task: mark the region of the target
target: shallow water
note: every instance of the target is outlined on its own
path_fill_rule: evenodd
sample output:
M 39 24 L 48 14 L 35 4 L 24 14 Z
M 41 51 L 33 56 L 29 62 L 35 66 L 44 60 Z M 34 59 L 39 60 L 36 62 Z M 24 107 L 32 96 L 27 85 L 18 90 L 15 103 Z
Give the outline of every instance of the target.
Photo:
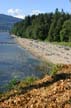
M 0 33 L 0 86 L 2 86 L 6 84 L 11 80 L 15 78 L 18 79 L 23 79 L 28 76 L 42 77 L 41 76 L 43 75 L 41 71 L 40 73 L 40 70 L 36 70 L 36 68 L 40 63 L 40 62 L 37 58 L 32 55 L 25 49 L 19 46 L 15 41 L 15 39 L 10 36 L 9 33 Z

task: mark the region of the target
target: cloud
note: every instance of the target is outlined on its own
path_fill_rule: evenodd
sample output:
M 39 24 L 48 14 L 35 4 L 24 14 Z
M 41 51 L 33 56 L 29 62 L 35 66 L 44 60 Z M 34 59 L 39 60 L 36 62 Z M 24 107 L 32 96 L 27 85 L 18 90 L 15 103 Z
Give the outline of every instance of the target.
M 9 13 L 7 14 L 18 18 L 24 19 L 25 18 L 25 14 L 22 13 L 24 12 L 20 9 L 16 9 L 11 8 L 10 10 L 9 8 L 7 12 Z M 30 14 L 29 13 L 30 17 L 32 15 L 38 15 L 39 13 L 43 13 L 39 10 L 32 10 Z
M 14 9 L 10 8 L 12 9 L 8 9 L 8 14 L 18 18 L 20 18 L 24 19 L 25 17 L 25 16 L 22 11 L 21 9 Z
M 31 15 L 38 15 L 39 13 L 43 13 L 41 11 L 37 10 L 32 10 Z

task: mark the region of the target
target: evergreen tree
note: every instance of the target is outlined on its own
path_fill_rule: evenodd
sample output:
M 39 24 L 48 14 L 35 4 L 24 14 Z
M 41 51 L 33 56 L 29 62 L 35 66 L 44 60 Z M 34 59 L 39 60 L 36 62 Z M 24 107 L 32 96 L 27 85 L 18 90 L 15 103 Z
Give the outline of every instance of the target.
M 62 29 L 60 33 L 60 37 L 61 41 L 65 41 L 66 42 L 70 41 L 71 43 L 71 20 L 68 20 L 64 22 Z
M 63 25 L 66 20 L 71 20 L 71 15 L 67 13 L 64 13 L 63 9 L 60 13 L 57 8 L 55 11 L 55 13 L 48 13 L 36 15 L 30 16 L 25 17 L 25 18 L 24 20 L 20 22 L 15 24 L 12 30 L 12 33 L 18 36 L 21 36 L 23 38 L 29 38 L 36 39 L 45 40 L 47 39 L 49 41 L 65 41 L 66 39 L 66 37 L 62 35 L 64 34 L 62 33 L 66 33 L 66 30 Z M 70 40 L 70 35 L 69 37 L 69 42 Z

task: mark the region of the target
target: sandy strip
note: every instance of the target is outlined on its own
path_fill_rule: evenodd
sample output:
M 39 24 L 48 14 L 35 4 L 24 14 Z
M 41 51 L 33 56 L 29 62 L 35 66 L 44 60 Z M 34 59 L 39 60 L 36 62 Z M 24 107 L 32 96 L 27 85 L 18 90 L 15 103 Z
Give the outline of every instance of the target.
M 30 51 L 32 54 L 42 59 L 43 60 L 45 60 L 51 62 L 55 64 L 71 64 L 71 48 L 69 47 L 62 46 L 58 45 L 54 45 L 50 43 L 37 41 L 38 40 L 27 39 L 18 37 L 14 37 L 16 38 L 16 42 L 22 46 L 23 47 Z

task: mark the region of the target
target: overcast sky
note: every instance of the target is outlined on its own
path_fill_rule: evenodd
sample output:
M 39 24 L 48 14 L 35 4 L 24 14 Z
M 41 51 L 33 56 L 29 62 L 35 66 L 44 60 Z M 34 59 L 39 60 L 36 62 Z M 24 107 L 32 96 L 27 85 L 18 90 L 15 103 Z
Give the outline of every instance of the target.
M 40 13 L 51 12 L 55 10 L 57 7 L 59 10 L 64 9 L 65 12 L 70 12 L 71 10 L 71 6 L 69 2 L 69 0 L 0 0 L 0 13 L 5 14 L 11 15 L 16 17 L 23 18 L 28 15 L 36 14 Z

